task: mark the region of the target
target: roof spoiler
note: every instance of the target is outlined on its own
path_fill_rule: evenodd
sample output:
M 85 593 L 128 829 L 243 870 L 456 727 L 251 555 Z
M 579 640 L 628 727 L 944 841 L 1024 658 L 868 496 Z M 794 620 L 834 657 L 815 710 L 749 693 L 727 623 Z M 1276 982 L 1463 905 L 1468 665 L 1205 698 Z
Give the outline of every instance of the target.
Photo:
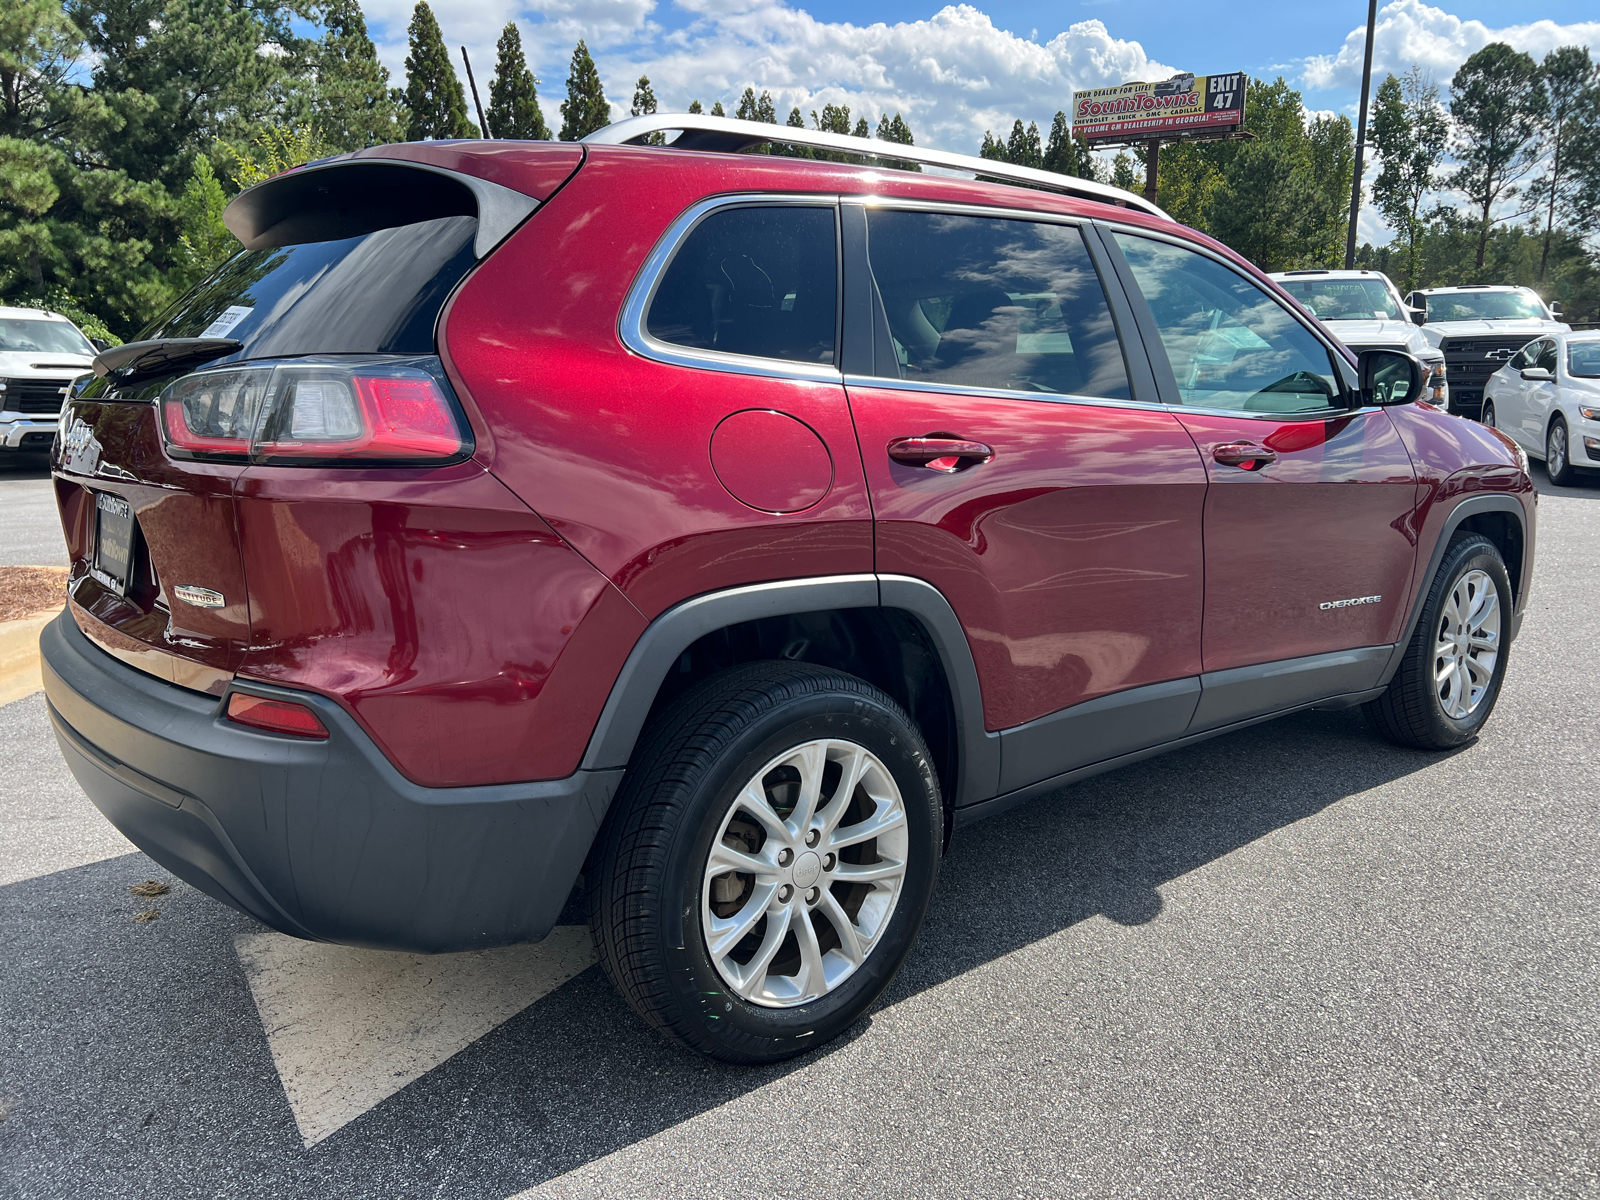
M 128 343 L 101 351 L 93 359 L 92 367 L 96 376 L 105 376 L 115 371 L 124 371 L 129 378 L 163 372 L 183 364 L 207 361 L 239 350 L 242 344 L 236 339 L 212 337 L 157 339 Z
M 659 113 L 625 119 L 591 133 L 581 141 L 594 145 L 636 144 L 652 134 L 678 132 L 671 148 L 711 151 L 738 152 L 763 143 L 782 143 L 836 151 L 876 160 L 889 169 L 896 163 L 907 162 L 967 173 L 982 177 L 1132 209 L 1167 220 L 1173 220 L 1164 210 L 1138 194 L 1090 180 L 976 157 L 833 133 L 701 114 Z
M 360 159 L 343 156 L 279 174 L 240 193 L 224 210 L 224 225 L 250 250 L 348 238 L 380 230 L 448 216 L 475 216 L 479 222 L 473 252 L 481 260 L 539 206 L 538 199 L 474 176 L 421 163 L 392 159 Z

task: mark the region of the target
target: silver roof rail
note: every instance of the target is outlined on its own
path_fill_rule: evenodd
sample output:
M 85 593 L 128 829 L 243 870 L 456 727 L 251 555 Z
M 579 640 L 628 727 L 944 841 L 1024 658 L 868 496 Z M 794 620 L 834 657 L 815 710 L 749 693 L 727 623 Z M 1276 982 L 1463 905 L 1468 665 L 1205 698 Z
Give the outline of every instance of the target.
M 838 151 L 889 162 L 909 162 L 967 173 L 1129 208 L 1172 221 L 1168 213 L 1138 194 L 1094 181 L 976 157 L 821 131 L 698 114 L 658 113 L 620 120 L 590 134 L 581 140 L 592 145 L 623 145 L 656 133 L 678 132 L 678 137 L 669 144 L 675 148 L 711 151 L 737 152 L 762 143 L 775 142 Z

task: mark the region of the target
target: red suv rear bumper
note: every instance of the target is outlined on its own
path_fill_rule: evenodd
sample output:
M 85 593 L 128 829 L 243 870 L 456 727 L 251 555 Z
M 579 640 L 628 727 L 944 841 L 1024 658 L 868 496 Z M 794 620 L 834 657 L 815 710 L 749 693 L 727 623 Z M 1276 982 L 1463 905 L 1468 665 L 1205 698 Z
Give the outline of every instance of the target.
M 342 707 L 313 693 L 240 682 L 233 689 L 313 707 L 329 731 L 328 740 L 310 741 L 255 732 L 224 718 L 228 697 L 212 697 L 168 684 L 122 664 L 89 641 L 65 613 L 43 632 L 41 646 L 51 718 L 65 759 L 88 796 L 113 824 L 162 866 L 208 894 L 290 935 L 377 948 L 430 952 L 488 947 L 544 937 L 559 915 L 623 771 L 582 771 L 555 781 L 458 788 L 426 788 L 404 779 Z

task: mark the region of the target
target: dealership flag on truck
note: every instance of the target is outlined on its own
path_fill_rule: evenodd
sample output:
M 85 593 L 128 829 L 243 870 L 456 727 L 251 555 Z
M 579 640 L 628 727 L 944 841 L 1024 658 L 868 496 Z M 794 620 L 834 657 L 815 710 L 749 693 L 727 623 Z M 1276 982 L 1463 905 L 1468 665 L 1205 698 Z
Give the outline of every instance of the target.
M 1073 93 L 1073 133 L 1090 141 L 1135 141 L 1194 131 L 1223 131 L 1237 128 L 1243 121 L 1247 77 L 1243 72 L 1219 75 L 1180 74 L 1160 82 L 1131 82 L 1117 86 Z

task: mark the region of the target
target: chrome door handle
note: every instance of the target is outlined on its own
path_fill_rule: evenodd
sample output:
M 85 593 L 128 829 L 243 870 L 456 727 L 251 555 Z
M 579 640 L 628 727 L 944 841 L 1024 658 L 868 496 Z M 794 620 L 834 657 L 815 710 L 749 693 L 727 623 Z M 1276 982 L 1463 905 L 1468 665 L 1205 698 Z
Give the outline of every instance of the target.
M 980 465 L 993 460 L 994 452 L 988 445 L 948 435 L 932 435 L 921 437 L 909 437 L 894 439 L 888 444 L 887 451 L 891 458 L 903 464 L 922 467 L 943 473 L 954 473 L 964 468 Z
M 1276 461 L 1277 453 L 1268 446 L 1249 442 L 1240 442 L 1213 447 L 1212 454 L 1213 460 L 1222 465 L 1235 466 L 1245 470 L 1252 470 Z

